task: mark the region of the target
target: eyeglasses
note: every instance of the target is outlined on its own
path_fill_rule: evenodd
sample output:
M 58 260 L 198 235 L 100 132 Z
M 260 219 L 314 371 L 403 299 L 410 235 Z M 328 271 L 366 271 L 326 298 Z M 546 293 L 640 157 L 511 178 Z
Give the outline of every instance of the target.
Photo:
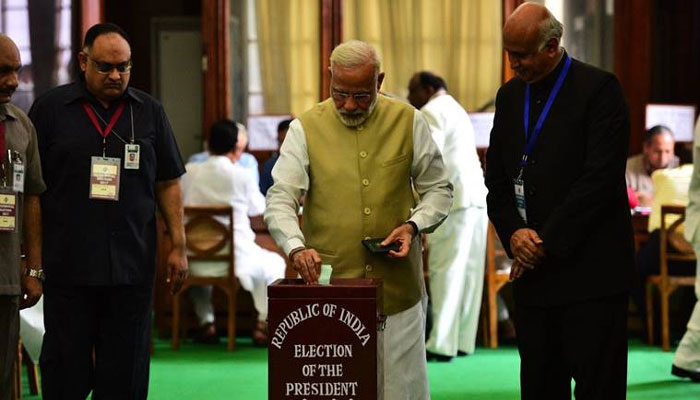
M 371 102 L 372 94 L 370 93 L 348 93 L 336 90 L 337 89 L 331 89 L 331 94 L 334 100 L 340 103 L 345 103 L 350 96 L 352 96 L 355 102 L 359 104 L 367 104 Z
M 120 75 L 129 73 L 132 67 L 132 62 L 130 59 L 129 61 L 117 64 L 113 64 L 105 62 L 100 62 L 88 57 L 89 60 L 93 62 L 96 67 L 98 73 L 106 75 L 111 73 L 115 68 Z

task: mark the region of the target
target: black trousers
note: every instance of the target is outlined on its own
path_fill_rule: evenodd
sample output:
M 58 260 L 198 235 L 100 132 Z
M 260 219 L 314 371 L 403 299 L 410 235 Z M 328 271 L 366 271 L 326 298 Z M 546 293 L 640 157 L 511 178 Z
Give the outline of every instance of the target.
M 575 381 L 575 396 L 577 400 L 600 399 L 626 399 L 627 359 L 627 317 L 628 295 L 624 294 L 561 306 L 551 307 L 536 307 L 517 304 L 515 319 L 518 345 L 521 361 L 521 399 L 554 400 L 571 399 L 571 379 Z
M 151 286 L 139 286 L 67 287 L 46 285 L 44 289 L 44 317 L 46 330 L 40 360 L 43 396 L 45 400 L 58 399 L 62 400 L 85 399 L 92 390 L 92 399 L 146 399 L 148 391 L 150 352 L 150 335 L 152 290 Z
M 0 295 L 0 400 L 7 400 L 11 399 L 13 388 L 13 382 L 12 382 L 14 362 L 17 356 L 19 333 L 19 295 Z

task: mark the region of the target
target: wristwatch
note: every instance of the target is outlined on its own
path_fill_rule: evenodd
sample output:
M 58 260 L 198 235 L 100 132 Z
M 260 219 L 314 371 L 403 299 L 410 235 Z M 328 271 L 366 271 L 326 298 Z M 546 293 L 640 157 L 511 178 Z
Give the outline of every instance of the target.
M 25 271 L 25 276 L 30 277 L 32 277 L 38 279 L 43 282 L 45 278 L 45 273 L 44 275 L 43 269 L 39 268 L 38 269 L 26 268 Z

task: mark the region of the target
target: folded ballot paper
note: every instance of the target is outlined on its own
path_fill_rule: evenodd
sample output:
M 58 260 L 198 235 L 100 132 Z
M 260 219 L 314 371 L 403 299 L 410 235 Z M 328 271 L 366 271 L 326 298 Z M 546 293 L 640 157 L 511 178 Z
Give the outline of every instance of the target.
M 328 264 L 322 264 L 321 269 L 321 273 L 319 279 L 319 284 L 324 285 L 329 285 L 332 272 L 332 266 Z

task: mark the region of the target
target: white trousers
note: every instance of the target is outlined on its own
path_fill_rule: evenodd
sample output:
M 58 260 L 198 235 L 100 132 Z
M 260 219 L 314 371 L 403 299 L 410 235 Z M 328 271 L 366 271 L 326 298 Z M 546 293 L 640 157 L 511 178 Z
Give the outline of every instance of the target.
M 673 364 L 684 369 L 700 373 L 700 300 L 697 300 L 687 326 L 687 329 L 677 349 L 673 360 Z M 700 259 L 696 266 L 696 274 L 695 289 L 696 299 L 700 299 Z M 700 255 L 700 247 L 695 247 L 695 253 Z
M 459 350 L 469 354 L 475 352 L 475 346 L 484 280 L 487 225 L 486 208 L 471 207 L 452 211 L 444 223 L 428 236 L 430 293 L 432 302 L 433 325 L 426 346 L 427 350 L 433 353 L 449 356 L 455 356 Z
M 423 299 L 410 308 L 387 318 L 384 333 L 384 350 L 379 355 L 379 361 L 383 368 L 383 400 L 423 400 L 430 399 L 429 387 L 427 376 L 427 364 L 425 350 L 425 326 L 427 303 L 427 297 Z
M 278 279 L 284 278 L 286 265 L 284 260 L 279 254 L 260 247 L 253 243 L 240 248 L 237 244 L 235 254 L 235 274 L 244 289 L 251 293 L 255 308 L 258 313 L 258 321 L 265 321 L 267 317 L 267 286 Z M 214 310 L 211 302 L 212 286 L 192 287 L 189 291 L 200 325 L 214 322 Z M 217 263 L 191 262 L 190 267 L 190 273 L 194 276 L 221 276 L 227 273 L 225 264 Z

